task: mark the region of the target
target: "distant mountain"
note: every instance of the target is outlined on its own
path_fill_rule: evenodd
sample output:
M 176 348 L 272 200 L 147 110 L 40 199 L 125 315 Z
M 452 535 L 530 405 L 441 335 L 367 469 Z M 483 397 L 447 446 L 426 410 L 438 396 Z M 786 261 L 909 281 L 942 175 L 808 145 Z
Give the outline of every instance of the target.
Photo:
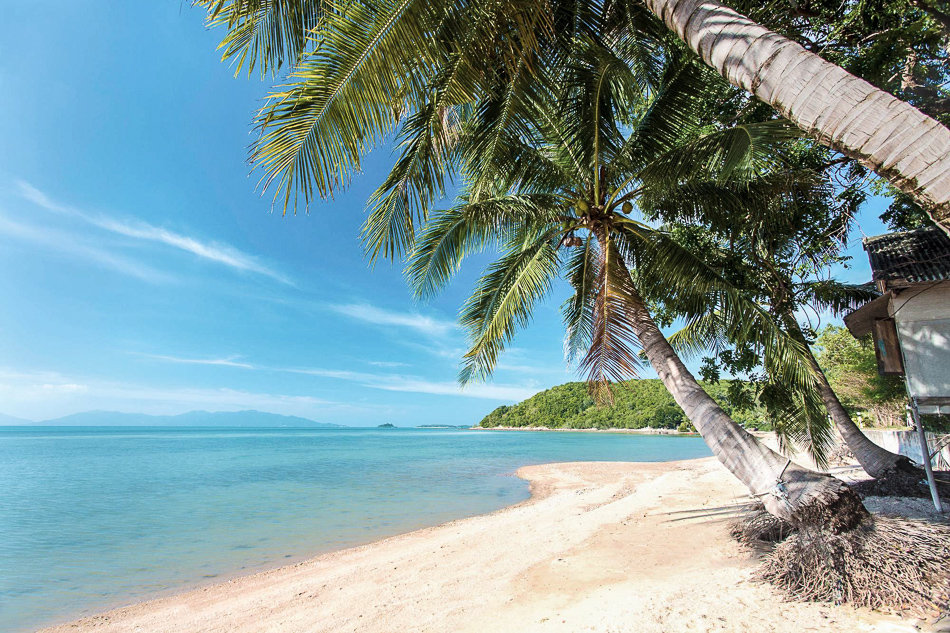
M 57 426 L 197 426 L 220 427 L 293 427 L 324 428 L 345 428 L 344 425 L 321 423 L 302 417 L 282 415 L 252 410 L 234 412 L 217 412 L 195 411 L 173 416 L 159 416 L 136 413 L 126 413 L 110 411 L 89 411 L 40 422 L 25 422 L 29 424 Z
M 0 426 L 4 426 L 7 425 L 11 426 L 22 425 L 30 425 L 35 424 L 35 422 L 21 418 L 16 417 L 7 415 L 0 413 Z
M 377 426 L 377 428 L 383 428 L 387 429 L 392 428 L 397 428 L 396 426 L 390 423 L 385 423 Z

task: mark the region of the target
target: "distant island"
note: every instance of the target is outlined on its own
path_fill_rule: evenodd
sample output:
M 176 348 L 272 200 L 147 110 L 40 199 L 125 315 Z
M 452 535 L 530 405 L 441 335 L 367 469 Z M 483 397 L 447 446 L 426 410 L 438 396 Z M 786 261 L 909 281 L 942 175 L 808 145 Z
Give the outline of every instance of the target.
M 397 428 L 396 426 L 390 423 L 386 423 L 384 424 L 378 425 L 377 428 L 387 428 L 385 429 L 393 428 Z
M 684 432 L 696 431 L 659 379 L 640 379 L 613 386 L 614 404 L 598 407 L 589 393 L 586 382 L 570 382 L 541 392 L 513 406 L 500 406 L 480 421 L 479 426 L 486 428 L 499 427 L 539 427 L 573 429 L 640 429 L 649 427 L 656 429 L 674 429 Z M 729 403 L 726 396 L 729 381 L 723 380 L 717 384 L 703 383 L 705 388 L 733 418 L 745 426 L 763 427 L 764 415 L 759 411 L 736 411 Z
M 343 425 L 317 422 L 303 417 L 283 415 L 252 410 L 233 412 L 216 412 L 194 411 L 172 416 L 110 411 L 89 411 L 37 422 L 0 415 L 0 425 L 61 426 L 151 426 L 200 427 L 260 427 L 325 428 L 347 428 Z

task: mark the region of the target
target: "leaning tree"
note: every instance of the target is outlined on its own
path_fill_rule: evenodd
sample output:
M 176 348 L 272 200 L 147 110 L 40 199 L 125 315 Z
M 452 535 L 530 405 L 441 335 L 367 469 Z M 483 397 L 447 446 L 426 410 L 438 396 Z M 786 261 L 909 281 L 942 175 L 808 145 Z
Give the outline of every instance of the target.
M 539 82 L 516 131 L 505 124 L 505 111 L 489 101 L 473 106 L 474 116 L 460 129 L 459 154 L 466 187 L 456 207 L 430 215 L 412 253 L 406 273 L 420 298 L 429 297 L 445 285 L 467 255 L 494 245 L 502 254 L 487 270 L 460 314 L 472 342 L 460 376 L 462 384 L 488 376 L 511 336 L 530 321 L 533 307 L 544 298 L 560 275 L 575 291 L 564 307 L 568 347 L 578 358 L 599 399 L 609 398 L 610 384 L 636 376 L 641 351 L 720 461 L 760 499 L 772 514 L 794 523 L 818 522 L 846 532 L 868 516 L 855 494 L 840 480 L 801 467 L 768 448 L 731 419 L 707 393 L 683 363 L 653 319 L 645 287 L 655 301 L 665 295 L 701 310 L 730 315 L 726 321 L 784 361 L 776 366 L 785 383 L 805 385 L 813 380 L 805 346 L 783 333 L 764 310 L 665 233 L 629 216 L 642 196 L 674 198 L 689 193 L 690 177 L 746 182 L 771 161 L 773 145 L 790 137 L 783 123 L 769 122 L 707 132 L 696 123 L 705 77 L 694 64 L 674 61 L 662 69 L 656 85 L 644 93 L 637 89 L 637 75 L 624 58 L 630 53 L 589 42 L 577 47 L 561 73 Z M 506 151 L 493 151 L 499 141 Z
M 830 417 L 843 440 L 867 473 L 878 479 L 900 480 L 915 487 L 925 475 L 905 457 L 887 450 L 871 441 L 851 419 L 811 351 L 809 338 L 799 322 L 800 315 L 830 313 L 838 317 L 878 295 L 870 286 L 842 283 L 828 276 L 829 267 L 846 259 L 841 252 L 846 240 L 851 212 L 836 207 L 850 203 L 836 198 L 834 189 L 828 181 L 805 178 L 789 184 L 784 177 L 777 187 L 773 175 L 764 175 L 739 185 L 708 180 L 689 185 L 690 194 L 648 205 L 650 219 L 665 221 L 680 243 L 760 303 L 791 337 L 801 344 L 816 381 L 805 388 L 817 391 L 824 408 L 817 414 Z M 682 315 L 693 320 L 673 337 L 674 348 L 693 354 L 735 345 L 745 349 L 752 342 L 742 339 L 742 330 L 725 324 L 715 312 Z M 744 205 L 745 212 L 737 215 L 730 206 L 733 201 L 754 198 L 755 205 Z M 765 356 L 760 360 L 767 370 L 782 360 Z M 729 338 L 726 331 L 738 332 L 739 336 Z M 677 312 L 675 300 L 668 303 Z M 729 352 L 727 360 L 737 356 Z

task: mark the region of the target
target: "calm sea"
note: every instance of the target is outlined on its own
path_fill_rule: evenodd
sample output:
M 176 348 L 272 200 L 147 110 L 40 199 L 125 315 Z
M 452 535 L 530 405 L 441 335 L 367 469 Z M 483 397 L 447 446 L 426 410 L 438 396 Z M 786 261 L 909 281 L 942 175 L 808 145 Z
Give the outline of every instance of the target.
M 605 434 L 402 429 L 261 429 L 58 427 L 0 427 L 0 631 L 28 630 L 199 584 L 282 564 L 336 549 L 455 519 L 496 510 L 528 498 L 528 486 L 512 474 L 521 465 L 559 461 L 661 461 L 708 456 L 710 452 L 699 438 Z

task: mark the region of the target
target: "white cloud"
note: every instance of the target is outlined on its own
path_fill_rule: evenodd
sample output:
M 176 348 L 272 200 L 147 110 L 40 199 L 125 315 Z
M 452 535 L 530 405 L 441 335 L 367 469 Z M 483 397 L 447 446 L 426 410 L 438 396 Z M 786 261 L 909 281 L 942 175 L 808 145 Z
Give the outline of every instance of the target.
M 416 376 L 394 373 L 375 373 L 326 368 L 275 367 L 236 361 L 234 356 L 224 359 L 194 359 L 163 355 L 141 354 L 146 357 L 169 362 L 227 366 L 253 370 L 289 373 L 351 382 L 367 388 L 398 392 L 404 392 L 510 401 L 519 401 L 534 395 L 538 389 L 528 385 L 518 385 L 486 383 L 460 387 L 455 381 L 433 381 Z
M 226 388 L 159 387 L 139 384 L 79 379 L 50 372 L 21 372 L 0 369 L 0 402 L 4 413 L 37 420 L 48 419 L 80 411 L 93 409 L 120 410 L 154 414 L 177 414 L 196 409 L 208 409 L 216 411 L 232 411 L 253 409 L 316 419 L 381 409 L 370 405 L 356 405 L 304 395 L 251 392 Z
M 529 375 L 533 376 L 542 375 L 563 375 L 572 373 L 563 365 L 554 365 L 546 366 L 523 363 L 510 363 L 503 361 L 499 361 L 494 368 L 496 372 L 503 371 Z
M 220 359 L 202 359 L 186 358 L 162 355 L 144 354 L 140 354 L 144 357 L 176 363 L 187 364 L 225 366 L 239 368 L 250 369 L 254 369 L 253 365 L 237 361 L 236 357 L 232 357 Z
M 366 361 L 368 365 L 379 367 L 393 368 L 400 367 L 408 367 L 411 366 L 407 363 L 400 362 L 380 361 Z
M 372 374 L 340 370 L 313 368 L 273 368 L 274 371 L 301 374 L 313 376 L 352 381 L 364 381 L 373 379 L 376 376 Z
M 473 398 L 517 402 L 532 396 L 539 390 L 523 386 L 487 383 L 471 385 L 462 388 L 455 382 L 437 382 L 408 377 L 390 377 L 390 380 L 381 381 L 367 386 L 390 391 L 420 393 L 439 395 L 468 397 Z
M 433 381 L 414 376 L 395 374 L 377 374 L 318 368 L 284 369 L 277 370 L 320 377 L 344 380 L 357 383 L 365 387 L 389 391 L 465 397 L 496 400 L 519 401 L 534 395 L 537 389 L 525 386 L 496 384 L 489 383 L 472 385 L 464 388 L 452 381 Z
M 27 183 L 20 181 L 18 185 L 22 196 L 37 205 L 50 211 L 71 216 L 104 230 L 127 237 L 164 244 L 190 253 L 200 258 L 221 264 L 243 272 L 250 272 L 266 276 L 288 285 L 294 285 L 290 279 L 261 262 L 255 257 L 227 244 L 212 242 L 204 242 L 140 221 L 132 223 L 115 220 L 110 218 L 93 216 L 81 211 L 58 203 L 50 199 L 46 194 Z
M 42 228 L 14 222 L 0 215 L 0 233 L 44 247 L 59 254 L 69 255 L 92 262 L 107 269 L 152 283 L 166 283 L 172 281 L 173 277 L 134 260 L 95 247 L 80 243 L 75 236 L 47 228 Z
M 328 306 L 334 311 L 368 323 L 379 325 L 407 328 L 428 335 L 443 336 L 454 330 L 457 326 L 452 322 L 414 313 L 395 312 L 379 308 L 372 305 L 363 303 L 364 304 L 342 304 Z
M 208 360 L 182 359 L 168 356 L 147 355 L 152 358 L 174 362 L 188 362 L 212 365 L 224 365 L 257 370 L 291 373 L 352 382 L 367 388 L 398 392 L 404 392 L 510 401 L 519 401 L 534 395 L 538 389 L 528 386 L 487 383 L 472 385 L 462 388 L 454 381 L 433 381 L 415 376 L 387 373 L 380 374 L 323 368 L 289 368 L 258 366 L 246 363 L 237 363 L 230 359 Z

